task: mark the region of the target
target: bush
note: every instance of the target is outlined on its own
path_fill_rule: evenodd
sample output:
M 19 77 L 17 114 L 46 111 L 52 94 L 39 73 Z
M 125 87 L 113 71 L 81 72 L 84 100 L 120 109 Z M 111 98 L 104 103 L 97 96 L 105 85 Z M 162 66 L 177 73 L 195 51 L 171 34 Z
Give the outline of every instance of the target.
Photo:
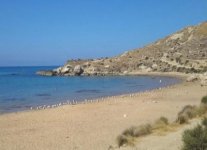
M 128 138 L 124 135 L 120 135 L 117 137 L 117 141 L 118 147 L 120 147 L 124 145 L 129 143 L 129 142 Z
M 178 117 L 176 121 L 177 123 L 182 124 L 188 123 L 189 119 L 189 117 L 185 115 L 178 115 Z
M 147 135 L 151 133 L 152 132 L 152 128 L 150 124 L 146 124 L 144 125 L 138 126 L 138 127 L 135 131 L 135 136 L 137 137 Z
M 197 106 L 196 113 L 198 116 L 201 116 L 206 113 L 207 109 L 207 106 L 203 104 L 201 104 L 198 108 Z
M 180 124 L 183 124 L 188 122 L 188 120 L 194 118 L 197 114 L 197 107 L 189 105 L 186 105 L 178 114 L 178 116 L 176 122 Z
M 122 135 L 135 137 L 135 131 L 137 127 L 133 126 L 123 131 Z
M 200 116 L 206 113 L 207 111 L 207 96 L 204 96 L 201 100 L 201 102 L 198 112 Z
M 206 104 L 207 104 L 207 96 L 205 96 L 201 99 L 201 103 Z
M 170 123 L 168 123 L 168 119 L 165 117 L 160 117 L 159 119 L 155 121 L 154 128 L 161 128 L 166 126 Z
M 168 119 L 167 118 L 162 116 L 162 118 L 161 116 L 158 120 L 158 122 L 162 122 L 167 125 L 169 124 L 168 121 Z
M 205 116 L 202 121 L 202 125 L 206 128 L 207 128 L 207 118 Z
M 122 134 L 122 135 L 134 137 L 137 137 L 145 135 L 150 134 L 152 130 L 152 128 L 150 124 L 144 124 L 146 125 L 141 125 L 137 127 L 133 127 L 135 126 L 128 128 L 130 129 L 126 129 Z
M 184 144 L 182 150 L 206 150 L 207 148 L 207 130 L 206 128 L 201 126 L 202 125 L 200 125 L 196 126 L 194 129 L 188 130 L 186 130 L 184 131 L 182 139 Z
M 137 137 L 138 137 L 150 134 L 152 132 L 152 128 L 150 124 L 143 124 L 145 125 L 136 126 L 138 127 L 133 126 L 129 128 L 124 131 L 123 132 L 122 134 L 117 137 L 117 141 L 118 147 L 120 147 L 124 145 L 133 145 L 134 138 Z

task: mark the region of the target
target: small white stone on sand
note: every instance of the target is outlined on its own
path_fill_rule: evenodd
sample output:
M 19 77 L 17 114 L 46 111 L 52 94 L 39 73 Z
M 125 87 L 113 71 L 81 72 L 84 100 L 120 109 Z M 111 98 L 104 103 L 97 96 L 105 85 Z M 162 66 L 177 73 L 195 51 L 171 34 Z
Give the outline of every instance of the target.
M 125 118 L 128 116 L 125 114 L 122 116 Z

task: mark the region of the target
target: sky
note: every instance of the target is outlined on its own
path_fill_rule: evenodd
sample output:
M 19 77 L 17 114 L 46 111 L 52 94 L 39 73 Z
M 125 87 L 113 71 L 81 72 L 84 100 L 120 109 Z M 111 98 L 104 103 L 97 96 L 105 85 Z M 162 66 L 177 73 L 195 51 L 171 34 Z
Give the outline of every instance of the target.
M 132 49 L 142 47 L 181 29 L 187 26 L 198 24 L 207 20 L 207 0 L 0 0 L 0 66 L 37 66 L 60 65 L 64 64 L 68 59 L 109 57 L 117 55 Z

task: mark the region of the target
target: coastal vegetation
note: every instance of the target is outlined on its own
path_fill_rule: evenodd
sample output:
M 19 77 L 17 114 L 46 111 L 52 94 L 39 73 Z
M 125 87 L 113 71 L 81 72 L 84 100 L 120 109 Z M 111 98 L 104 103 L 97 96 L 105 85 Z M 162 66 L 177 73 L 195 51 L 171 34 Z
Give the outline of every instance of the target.
M 201 117 L 205 115 L 207 111 L 207 96 L 204 96 L 201 100 L 201 102 L 199 106 L 195 106 L 189 105 L 184 106 L 181 111 L 177 114 L 177 118 L 174 122 L 170 123 L 169 122 L 167 118 L 162 116 L 158 119 L 151 125 L 152 124 L 146 124 L 138 126 L 133 126 L 123 131 L 121 135 L 118 136 L 116 140 L 117 142 L 118 147 L 127 146 L 134 146 L 137 138 L 140 138 L 147 135 L 154 133 L 171 131 L 172 128 L 179 128 L 179 126 L 185 124 L 189 123 L 190 120 L 197 117 Z M 183 141 L 184 143 L 183 150 L 194 150 L 195 148 L 203 150 L 207 148 L 207 145 L 204 144 L 207 143 L 207 118 L 203 117 L 205 118 L 202 121 L 202 125 L 197 125 L 194 129 L 190 130 L 186 130 L 183 134 Z
M 200 124 L 195 127 L 192 129 L 185 130 L 182 137 L 183 142 L 183 146 L 182 150 L 206 150 L 207 148 L 207 118 L 203 118 L 201 126 Z
M 201 101 L 203 103 L 201 104 L 207 105 L 207 96 L 204 96 Z

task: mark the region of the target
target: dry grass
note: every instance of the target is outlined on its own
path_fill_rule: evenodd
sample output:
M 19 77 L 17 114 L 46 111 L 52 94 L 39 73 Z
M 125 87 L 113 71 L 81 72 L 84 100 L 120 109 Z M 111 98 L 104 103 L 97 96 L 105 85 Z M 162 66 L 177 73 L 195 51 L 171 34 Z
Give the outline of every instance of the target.
M 150 134 L 152 130 L 152 128 L 150 124 L 144 124 L 146 125 L 141 125 L 136 127 L 134 126 L 131 127 L 125 130 L 122 134 L 122 135 L 134 137 L 139 137 L 145 135 Z
M 117 143 L 118 147 L 125 146 L 125 145 L 130 146 L 134 146 L 134 143 L 135 139 L 133 137 L 124 135 L 123 134 L 118 136 L 116 142 L 117 140 Z
M 166 127 L 169 123 L 168 124 L 168 119 L 165 117 L 160 117 L 160 118 L 156 120 L 153 126 L 153 129 L 157 129 Z
M 150 124 L 146 124 L 138 126 L 133 126 L 123 131 L 123 133 L 117 137 L 117 143 L 118 147 L 120 147 L 124 145 L 128 145 L 133 146 L 134 144 L 135 138 L 150 134 L 152 132 L 152 128 Z
M 207 105 L 206 104 L 202 104 L 202 102 L 199 107 L 198 106 L 196 110 L 197 116 L 201 116 L 206 113 L 207 109 Z
M 173 132 L 177 130 L 180 126 L 180 125 L 176 123 L 171 123 L 173 124 L 169 124 L 160 128 L 158 128 L 154 130 L 153 131 L 154 134 L 159 136 L 163 136 L 170 132 Z
M 180 124 L 183 124 L 188 123 L 189 120 L 197 116 L 197 108 L 196 106 L 186 105 L 178 114 L 176 122 Z

